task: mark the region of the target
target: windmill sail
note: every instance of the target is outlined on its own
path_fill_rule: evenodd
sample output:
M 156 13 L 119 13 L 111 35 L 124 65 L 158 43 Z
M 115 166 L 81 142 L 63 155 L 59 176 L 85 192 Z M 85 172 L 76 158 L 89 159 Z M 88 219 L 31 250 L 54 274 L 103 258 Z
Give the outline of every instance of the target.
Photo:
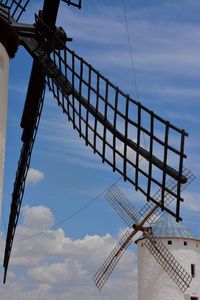
M 134 223 L 138 223 L 139 220 L 137 218 L 138 212 L 132 203 L 133 202 L 130 202 L 120 190 L 116 184 L 113 184 L 107 191 L 105 194 L 105 197 L 108 202 L 112 207 L 118 214 L 131 229 Z
M 56 34 L 52 31 L 36 16 L 36 28 L 39 38 L 40 44 L 33 38 L 23 38 L 23 44 L 33 57 L 38 60 L 43 67 L 46 74 L 47 85 L 52 92 L 64 112 L 72 123 L 74 128 L 90 147 L 102 158 L 102 162 L 105 162 L 112 167 L 113 171 L 119 172 L 123 177 L 134 185 L 136 189 L 141 191 L 145 195 L 147 199 L 153 202 L 176 217 L 179 221 L 180 214 L 181 188 L 181 184 L 186 183 L 187 179 L 183 174 L 183 161 L 186 156 L 184 153 L 184 140 L 187 135 L 185 131 L 181 130 L 164 120 L 142 105 L 125 94 L 80 57 L 64 45 L 62 49 L 53 49 L 52 44 L 53 38 L 55 44 L 61 43 Z M 177 200 L 176 211 L 169 210 L 165 205 L 165 198 L 164 196 L 166 192 L 170 194 Z M 169 190 L 165 182 L 172 177 L 177 183 L 175 190 Z M 161 201 L 158 202 L 153 196 L 153 191 L 156 187 L 161 188 Z M 149 150 L 142 145 L 141 137 L 143 133 L 150 142 Z M 178 147 L 173 144 L 173 139 L 171 139 L 175 134 L 180 143 Z M 169 156 L 173 156 L 176 163 L 177 168 L 173 168 L 173 165 L 169 161 Z M 51 51 L 51 60 L 45 50 L 49 48 Z M 156 135 L 157 129 L 162 131 L 162 137 Z M 144 162 L 140 162 L 140 157 L 144 157 Z M 150 127 L 146 125 L 147 119 L 150 123 Z M 162 153 L 157 155 L 158 147 Z M 132 172 L 126 172 L 132 167 Z
M 4 260 L 4 267 L 5 271 L 4 276 L 4 283 L 5 283 L 7 272 L 8 265 L 12 247 L 13 242 L 16 228 L 20 212 L 25 186 L 25 182 L 30 163 L 31 155 L 34 143 L 38 128 L 42 110 L 44 100 L 45 90 L 43 90 L 43 94 L 41 96 L 40 101 L 38 105 L 37 111 L 31 133 L 27 139 L 23 144 L 17 170 L 14 186 L 12 197 L 11 209 L 9 222 L 7 236 L 6 240 L 6 244 Z
M 30 163 L 32 151 L 41 115 L 45 93 L 45 75 L 41 67 L 41 64 L 34 59 L 28 89 L 21 124 L 23 131 L 22 138 L 23 144 L 17 170 L 12 197 L 12 199 L 6 243 L 4 258 L 4 283 L 5 283 L 7 274 L 8 266 L 12 248 L 15 232 L 17 225 L 24 192 L 26 178 Z M 50 1 L 44 1 L 43 12 L 43 19 L 50 25 L 55 25 L 57 13 L 59 5 L 59 1 Z M 22 36 L 24 34 L 30 36 L 35 35 L 34 26 L 25 26 L 12 21 L 10 26 L 17 30 L 18 36 L 20 29 Z M 24 3 L 21 0 L 19 4 Z M 46 48 L 46 53 L 50 53 L 47 50 Z
M 95 275 L 93 279 L 95 284 L 100 291 L 113 271 L 115 267 L 128 247 L 131 244 L 133 236 L 137 233 L 137 230 L 135 230 L 131 232 L 128 230 L 122 237 L 116 246 L 112 251 L 109 256 L 105 261 L 101 267 Z
M 10 16 L 17 21 L 18 21 L 25 10 L 27 6 L 30 1 L 31 0 L 0 0 L 0 5 L 4 5 L 9 8 L 10 12 Z
M 188 273 L 179 263 L 165 245 L 155 237 L 145 234 L 147 238 L 145 242 L 145 245 L 156 260 L 169 275 L 180 289 L 183 293 L 185 292 L 190 285 L 192 278 Z

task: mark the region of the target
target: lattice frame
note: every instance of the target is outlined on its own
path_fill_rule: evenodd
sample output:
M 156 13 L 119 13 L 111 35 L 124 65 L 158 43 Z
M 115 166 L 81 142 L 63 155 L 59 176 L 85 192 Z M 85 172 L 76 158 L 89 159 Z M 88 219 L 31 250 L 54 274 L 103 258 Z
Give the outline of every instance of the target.
M 0 0 L 0 5 L 2 4 L 9 8 L 10 10 L 10 16 L 16 20 L 14 21 L 18 21 L 23 13 L 24 12 L 25 12 L 27 6 L 30 1 L 31 0 Z
M 183 293 L 185 292 L 190 285 L 192 278 L 188 273 L 179 263 L 164 244 L 157 238 L 147 236 L 147 238 L 144 244 L 156 260 L 169 275 L 177 285 Z
M 102 159 L 102 162 L 105 162 L 124 177 L 124 179 L 132 183 L 136 189 L 143 193 L 147 199 L 151 201 L 180 220 L 180 201 L 184 201 L 181 197 L 181 184 L 186 183 L 187 179 L 183 174 L 183 162 L 186 157 L 184 150 L 184 143 L 187 133 L 166 121 L 140 103 L 132 99 L 109 81 L 82 58 L 63 44 L 62 50 L 58 50 L 52 49 L 51 58 L 56 66 L 55 72 L 63 75 L 63 81 L 58 81 L 55 75 L 47 76 L 47 84 L 64 112 L 72 123 L 74 128 L 85 141 L 86 145 L 91 147 Z M 46 41 L 43 47 L 47 47 L 51 49 L 52 35 L 58 39 L 54 32 L 49 29 L 41 20 L 36 17 L 36 24 L 39 24 L 38 29 L 38 34 L 41 40 Z M 177 201 L 176 210 L 172 211 L 165 206 L 165 193 L 171 194 Z M 175 191 L 168 189 L 166 182 L 172 177 L 177 183 Z M 154 191 L 159 188 L 161 189 L 161 202 L 153 199 Z M 146 149 L 142 142 L 143 135 L 148 141 L 148 149 Z M 175 163 L 171 163 L 172 156 Z M 158 134 L 158 131 L 162 131 L 162 133 Z M 71 95 L 68 94 L 71 89 Z M 45 35 L 46 39 L 42 39 Z M 176 135 L 176 143 L 174 141 Z M 128 172 L 131 168 L 132 172 Z M 162 154 L 157 152 L 162 151 Z
M 113 184 L 106 192 L 104 196 L 105 197 L 107 201 L 118 214 L 131 229 L 134 223 L 136 224 L 139 220 L 136 217 L 138 213 L 138 212 L 132 203 L 133 202 L 130 202 L 120 190 L 116 184 Z
M 43 105 L 44 101 L 45 91 L 45 86 L 43 92 L 43 93 L 38 104 L 37 111 L 34 122 L 34 126 L 31 133 L 30 137 L 23 144 L 21 151 L 16 174 L 13 192 L 12 197 L 11 207 L 9 221 L 6 243 L 4 261 L 3 266 L 4 264 L 4 284 L 6 280 L 8 266 L 15 233 L 19 217 L 23 196 L 24 195 L 26 179 L 30 164 L 32 151 L 37 133 L 42 112 Z
M 93 279 L 95 284 L 99 290 L 100 291 L 104 285 L 110 275 L 113 271 L 115 267 L 128 247 L 132 242 L 132 238 L 135 233 L 134 231 L 132 232 L 131 233 L 128 229 L 122 237 L 118 243 L 112 251 L 109 256 L 105 261 L 104 264 L 103 264 L 95 275 Z
M 155 205 L 152 203 L 149 202 L 145 204 L 145 205 L 135 216 L 136 219 L 141 220 L 153 209 Z M 187 168 L 183 167 L 183 173 L 186 178 L 187 176 L 187 183 L 182 185 L 181 186 L 181 191 L 185 190 L 195 179 L 196 178 L 193 173 L 189 170 Z M 160 216 L 161 212 L 159 207 L 157 207 L 152 215 L 148 218 L 147 222 L 151 225 L 152 223 L 156 221 L 156 219 Z M 165 204 L 166 206 L 170 206 L 175 200 L 174 196 L 168 193 L 165 193 Z M 169 179 L 167 183 L 168 189 L 174 190 L 175 188 L 176 190 L 176 181 L 172 179 Z M 157 201 L 159 202 L 161 198 L 161 189 L 154 194 L 153 198 Z

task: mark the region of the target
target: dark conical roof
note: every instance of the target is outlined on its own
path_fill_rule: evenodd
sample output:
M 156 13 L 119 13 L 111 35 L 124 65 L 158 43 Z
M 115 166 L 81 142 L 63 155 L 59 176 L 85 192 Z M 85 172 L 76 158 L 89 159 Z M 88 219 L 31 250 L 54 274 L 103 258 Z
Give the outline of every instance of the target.
M 156 222 L 152 224 L 152 232 L 155 237 L 162 237 L 181 238 L 198 239 L 192 232 L 192 231 L 185 227 L 185 225 L 181 222 L 176 222 L 175 218 L 168 214 L 169 213 L 164 213 Z

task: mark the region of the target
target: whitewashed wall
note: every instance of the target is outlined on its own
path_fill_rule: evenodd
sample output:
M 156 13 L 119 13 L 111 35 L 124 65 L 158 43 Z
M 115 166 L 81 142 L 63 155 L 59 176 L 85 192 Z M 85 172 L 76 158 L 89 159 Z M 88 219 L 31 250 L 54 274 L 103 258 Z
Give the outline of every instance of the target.
M 0 220 L 1 218 L 2 199 L 3 187 L 4 166 L 5 154 L 6 133 L 7 106 L 8 98 L 8 78 L 9 62 L 9 58 L 5 49 L 1 43 L 0 44 Z
M 141 240 L 137 242 L 138 248 L 138 300 L 190 300 L 192 296 L 196 297 L 200 300 L 200 241 L 196 240 L 177 238 L 159 238 L 171 252 L 178 261 L 185 269 L 191 275 L 191 264 L 196 264 L 196 275 L 191 284 L 190 288 L 186 289 L 185 296 L 179 289 L 169 276 L 156 261 L 145 246 L 144 244 L 145 240 Z M 168 240 L 172 240 L 172 245 L 168 245 L 167 242 Z M 187 246 L 184 246 L 184 241 L 187 241 Z M 142 248 L 142 244 L 144 245 Z

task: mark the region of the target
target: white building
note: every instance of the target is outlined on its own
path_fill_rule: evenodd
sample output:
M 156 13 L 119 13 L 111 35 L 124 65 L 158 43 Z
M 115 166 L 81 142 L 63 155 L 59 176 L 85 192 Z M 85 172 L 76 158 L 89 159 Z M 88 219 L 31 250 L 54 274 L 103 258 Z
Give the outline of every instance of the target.
M 152 231 L 153 235 L 163 242 L 163 243 L 171 252 L 179 263 L 188 273 L 193 278 L 189 288 L 183 293 L 170 277 L 163 269 L 149 251 L 145 245 L 146 238 L 142 237 L 136 241 L 138 250 L 138 300 L 200 300 L 200 240 L 188 229 L 180 222 L 178 224 L 174 218 L 168 214 L 163 214 L 152 226 Z
M 9 62 L 9 58 L 6 50 L 2 44 L 0 42 L 0 220 L 1 218 L 1 212 L 3 185 L 4 164 L 5 156 L 6 131 L 7 108 L 8 94 L 8 78 Z

